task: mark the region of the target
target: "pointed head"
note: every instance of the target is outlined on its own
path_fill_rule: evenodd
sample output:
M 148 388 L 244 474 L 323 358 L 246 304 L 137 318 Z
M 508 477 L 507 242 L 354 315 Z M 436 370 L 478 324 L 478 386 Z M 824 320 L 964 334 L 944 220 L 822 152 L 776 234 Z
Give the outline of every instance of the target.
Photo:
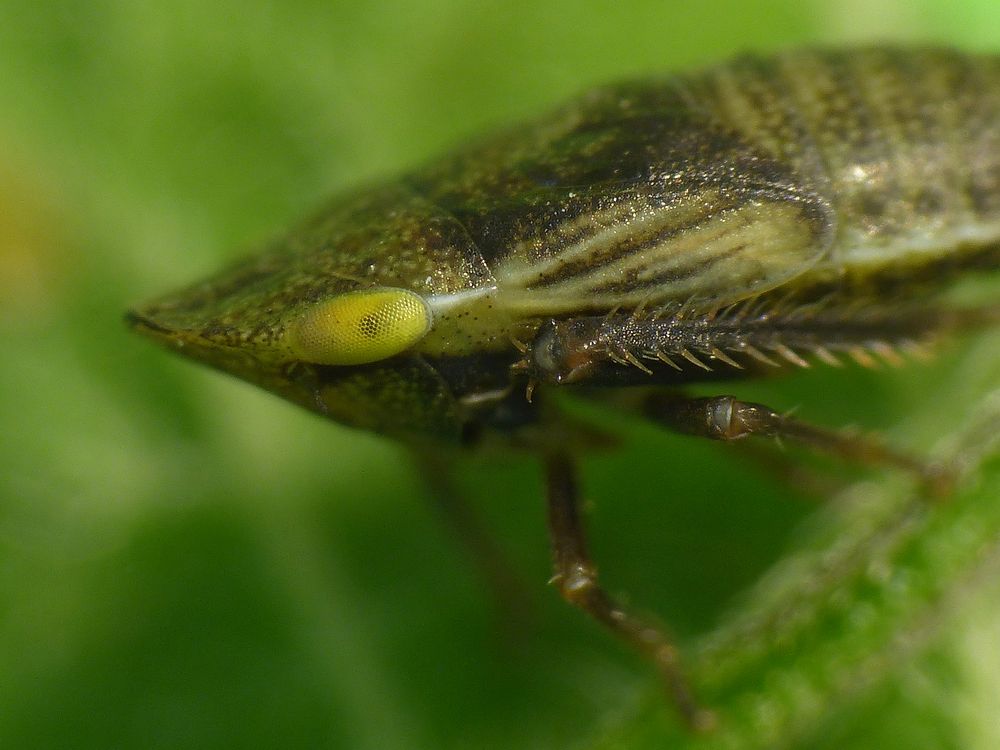
M 454 438 L 461 433 L 464 415 L 452 387 L 441 375 L 427 351 L 420 348 L 438 324 L 430 301 L 484 285 L 483 269 L 477 266 L 466 238 L 400 195 L 388 187 L 336 205 L 289 235 L 269 250 L 205 281 L 135 308 L 125 318 L 133 329 L 182 354 L 246 380 L 340 422 L 405 438 L 428 436 Z

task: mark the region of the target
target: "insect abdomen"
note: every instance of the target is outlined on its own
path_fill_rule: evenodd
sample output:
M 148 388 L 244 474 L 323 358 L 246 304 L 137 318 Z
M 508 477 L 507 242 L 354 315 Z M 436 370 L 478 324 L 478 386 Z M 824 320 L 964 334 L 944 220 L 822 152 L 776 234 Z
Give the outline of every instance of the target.
M 832 260 L 843 265 L 892 262 L 912 253 L 934 256 L 954 251 L 961 244 L 980 246 L 1000 238 L 1000 59 L 988 56 L 971 56 L 941 49 L 905 50 L 875 48 L 840 52 L 802 51 L 769 58 L 746 57 L 683 81 L 694 105 L 704 107 L 751 142 L 789 164 L 831 201 L 839 222 Z

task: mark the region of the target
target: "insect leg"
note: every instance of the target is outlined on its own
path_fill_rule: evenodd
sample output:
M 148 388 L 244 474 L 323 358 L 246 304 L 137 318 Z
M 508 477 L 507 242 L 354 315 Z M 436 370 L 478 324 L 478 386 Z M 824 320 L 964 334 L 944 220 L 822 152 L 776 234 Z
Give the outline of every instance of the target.
M 850 483 L 849 477 L 820 470 L 816 467 L 805 464 L 794 456 L 780 449 L 781 445 L 774 445 L 759 441 L 740 440 L 733 443 L 746 459 L 754 464 L 761 472 L 786 485 L 794 487 L 803 492 L 807 497 L 816 498 L 831 497 L 846 488 Z
M 553 582 L 557 584 L 563 597 L 598 621 L 655 663 L 668 691 L 684 720 L 694 729 L 708 729 L 714 724 L 714 714 L 698 706 L 683 676 L 679 663 L 677 650 L 666 634 L 656 626 L 639 618 L 611 598 L 598 582 L 596 567 L 588 555 L 584 529 L 579 509 L 574 463 L 565 453 L 548 454 L 545 461 L 548 499 L 548 518 L 554 563 Z
M 528 587 L 516 573 L 515 569 L 473 509 L 454 485 L 450 466 L 443 457 L 418 451 L 417 458 L 425 480 L 434 509 L 444 523 L 461 544 L 476 568 L 479 575 L 492 592 L 499 607 L 502 624 L 511 626 L 516 630 L 529 618 L 532 609 Z
M 928 462 L 891 448 L 874 439 L 817 427 L 777 412 L 763 404 L 742 401 L 727 395 L 703 398 L 696 398 L 670 393 L 656 393 L 645 398 L 642 409 L 646 416 L 676 432 L 723 441 L 739 440 L 754 435 L 794 441 L 845 460 L 872 467 L 895 467 L 916 475 L 934 496 L 948 495 L 954 477 L 947 467 Z

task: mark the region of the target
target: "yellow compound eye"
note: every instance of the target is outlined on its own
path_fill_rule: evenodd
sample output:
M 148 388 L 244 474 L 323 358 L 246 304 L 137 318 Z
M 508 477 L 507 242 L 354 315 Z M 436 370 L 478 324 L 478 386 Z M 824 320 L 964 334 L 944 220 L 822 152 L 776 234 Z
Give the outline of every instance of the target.
M 376 289 L 349 293 L 315 305 L 290 326 L 285 338 L 293 353 L 304 362 L 328 365 L 353 365 L 369 363 L 385 359 L 406 350 L 420 340 L 429 329 L 432 318 L 430 310 L 420 295 L 401 289 Z

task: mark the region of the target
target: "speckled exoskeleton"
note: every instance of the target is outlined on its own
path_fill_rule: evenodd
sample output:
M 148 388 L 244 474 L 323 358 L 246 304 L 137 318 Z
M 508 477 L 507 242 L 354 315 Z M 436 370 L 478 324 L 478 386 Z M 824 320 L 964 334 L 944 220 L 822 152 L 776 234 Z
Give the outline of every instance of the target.
M 899 359 L 937 337 L 996 317 L 993 304 L 955 310 L 935 296 L 959 271 L 996 268 L 1000 238 L 1000 58 L 933 49 L 873 49 L 746 56 L 700 73 L 621 83 L 595 89 L 547 115 L 387 182 L 339 198 L 260 254 L 194 286 L 139 307 L 127 315 L 132 327 L 183 354 L 243 378 L 330 419 L 404 440 L 427 457 L 446 445 L 475 446 L 499 440 L 537 453 L 546 467 L 556 578 L 562 594 L 654 660 L 685 719 L 699 727 L 711 723 L 683 681 L 674 649 L 661 630 L 614 602 L 600 586 L 584 542 L 574 481 L 574 458 L 586 442 L 548 397 L 558 389 L 613 402 L 681 432 L 726 441 L 759 434 L 799 441 L 846 458 L 913 471 L 938 491 L 948 484 L 948 471 L 876 443 L 813 426 L 728 395 L 696 398 L 683 395 L 685 383 L 750 377 L 779 368 Z

